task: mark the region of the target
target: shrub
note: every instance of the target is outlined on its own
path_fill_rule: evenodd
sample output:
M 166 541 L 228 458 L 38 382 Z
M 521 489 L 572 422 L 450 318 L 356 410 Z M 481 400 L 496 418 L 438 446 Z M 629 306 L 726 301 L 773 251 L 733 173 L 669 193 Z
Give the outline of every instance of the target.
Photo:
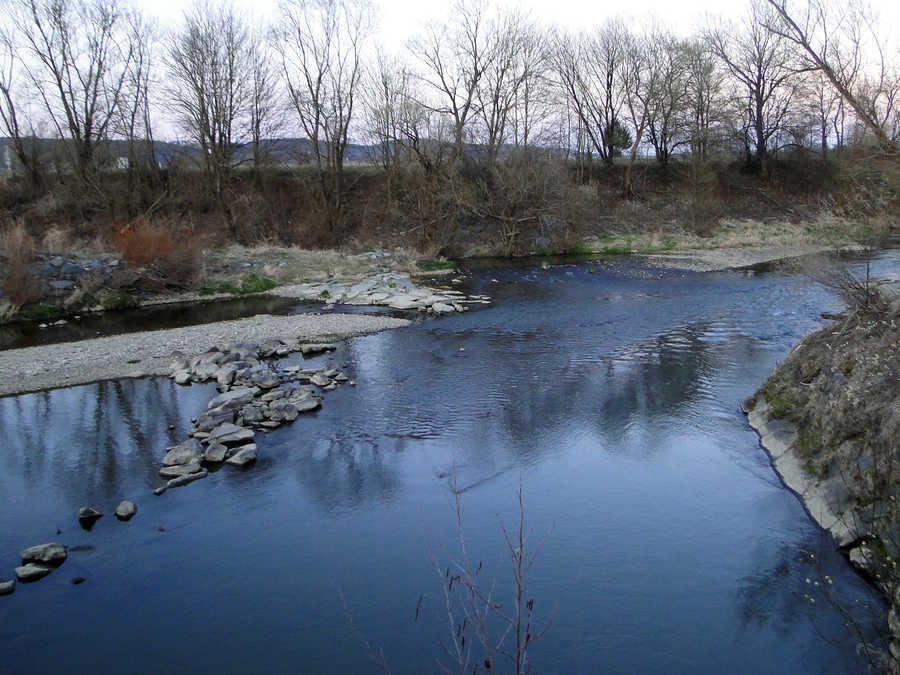
M 159 290 L 167 288 L 184 288 L 196 282 L 202 274 L 202 268 L 199 257 L 203 244 L 203 238 L 188 228 L 178 226 L 167 221 L 152 221 L 144 219 L 137 219 L 116 230 L 114 240 L 116 247 L 123 258 L 130 264 L 145 268 L 145 273 L 138 284 L 153 290 Z

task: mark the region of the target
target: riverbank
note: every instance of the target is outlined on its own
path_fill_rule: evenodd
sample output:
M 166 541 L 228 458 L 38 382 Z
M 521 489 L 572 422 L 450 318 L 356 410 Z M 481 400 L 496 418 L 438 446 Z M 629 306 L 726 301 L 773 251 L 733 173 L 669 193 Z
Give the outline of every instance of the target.
M 900 426 L 900 297 L 872 285 L 835 272 L 831 279 L 844 279 L 836 288 L 848 304 L 841 315 L 827 315 L 833 323 L 804 338 L 779 365 L 762 388 L 742 405 L 751 426 L 759 433 L 762 444 L 786 486 L 798 495 L 812 518 L 829 533 L 854 566 L 884 594 L 890 603 L 885 669 L 891 673 L 900 671 L 900 576 L 896 560 L 900 553 L 900 513 L 896 504 L 900 494 L 900 456 L 897 441 Z
M 172 354 L 177 351 L 190 355 L 203 351 L 211 345 L 240 341 L 262 342 L 271 339 L 327 342 L 409 325 L 410 320 L 359 314 L 307 314 L 295 316 L 258 315 L 247 319 L 212 323 L 180 328 L 127 334 L 74 342 L 0 351 L 0 397 L 60 387 L 79 385 L 101 380 L 164 375 L 170 374 Z

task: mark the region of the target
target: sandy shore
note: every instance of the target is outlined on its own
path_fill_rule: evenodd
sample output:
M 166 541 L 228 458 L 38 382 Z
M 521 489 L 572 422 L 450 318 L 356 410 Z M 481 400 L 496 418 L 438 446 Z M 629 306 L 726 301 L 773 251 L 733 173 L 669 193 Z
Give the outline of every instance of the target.
M 0 396 L 18 394 L 103 380 L 168 374 L 172 351 L 180 351 L 188 355 L 200 353 L 212 346 L 235 341 L 260 341 L 271 338 L 287 338 L 305 341 L 331 341 L 408 325 L 410 321 L 382 316 L 335 314 L 305 314 L 294 316 L 259 315 L 245 319 L 212 323 L 179 328 L 119 335 L 88 340 L 0 351 Z

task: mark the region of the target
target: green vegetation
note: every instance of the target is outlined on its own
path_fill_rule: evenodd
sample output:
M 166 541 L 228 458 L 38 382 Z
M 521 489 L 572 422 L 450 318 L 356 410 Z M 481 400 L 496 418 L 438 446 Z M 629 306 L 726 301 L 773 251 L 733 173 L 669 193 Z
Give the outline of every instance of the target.
M 24 318 L 33 321 L 45 321 L 53 319 L 57 319 L 63 316 L 64 312 L 59 306 L 50 304 L 40 303 L 30 305 L 20 308 L 19 314 Z
M 117 310 L 129 308 L 137 306 L 137 299 L 125 291 L 119 290 L 108 290 L 99 293 L 99 304 L 105 310 Z

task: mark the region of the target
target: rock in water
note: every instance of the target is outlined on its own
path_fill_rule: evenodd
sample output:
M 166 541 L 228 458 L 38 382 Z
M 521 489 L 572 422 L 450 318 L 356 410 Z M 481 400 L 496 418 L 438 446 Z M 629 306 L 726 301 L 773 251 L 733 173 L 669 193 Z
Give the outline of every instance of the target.
M 257 448 L 255 444 L 250 444 L 242 448 L 226 460 L 227 463 L 237 466 L 244 466 L 252 462 L 255 462 L 257 458 Z
M 78 519 L 81 527 L 89 531 L 96 521 L 104 515 L 97 510 L 91 507 L 81 507 L 78 512 Z
M 216 442 L 227 445 L 241 445 L 252 441 L 254 437 L 254 433 L 252 430 L 240 427 L 230 423 L 224 423 L 213 429 L 209 436 L 210 443 Z
M 333 351 L 336 349 L 336 345 L 329 343 L 316 343 L 312 344 L 304 344 L 300 346 L 300 350 L 303 356 L 309 356 L 321 353 L 327 351 Z
M 199 441 L 193 437 L 178 445 L 168 448 L 162 462 L 164 466 L 171 466 L 191 463 L 199 460 L 203 452 L 203 448 Z
M 123 500 L 116 509 L 115 514 L 118 519 L 122 521 L 128 521 L 135 515 L 137 510 L 135 504 L 127 500 Z
M 13 593 L 15 589 L 15 579 L 0 579 L 0 596 L 9 595 Z
M 209 473 L 204 469 L 199 472 L 182 476 L 169 480 L 167 484 L 167 488 L 174 488 L 186 485 L 192 482 L 206 477 Z
M 60 565 L 67 557 L 67 552 L 65 547 L 58 543 L 49 543 L 30 547 L 21 552 L 22 563 L 38 563 L 46 565 Z
M 52 570 L 52 568 L 47 566 L 33 563 L 28 563 L 28 564 L 15 568 L 15 573 L 18 580 L 25 583 L 36 581 L 48 575 Z
M 198 472 L 201 468 L 200 461 L 193 461 L 187 464 L 170 466 L 165 466 L 159 470 L 159 476 L 166 478 L 174 478 L 180 476 Z
M 226 446 L 220 443 L 214 442 L 210 444 L 203 457 L 204 462 L 211 463 L 221 463 L 226 459 L 228 450 Z
M 103 514 L 96 509 L 94 509 L 89 506 L 82 506 L 78 511 L 78 520 L 88 520 L 93 521 L 103 517 Z

